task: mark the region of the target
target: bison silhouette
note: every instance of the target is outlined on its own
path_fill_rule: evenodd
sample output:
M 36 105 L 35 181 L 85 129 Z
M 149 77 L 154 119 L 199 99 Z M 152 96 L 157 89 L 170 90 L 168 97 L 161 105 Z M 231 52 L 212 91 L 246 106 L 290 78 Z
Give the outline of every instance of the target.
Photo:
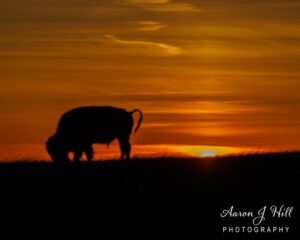
M 138 109 L 129 112 L 124 109 L 106 106 L 92 106 L 88 107 L 81 107 L 73 109 L 63 114 L 58 124 L 56 133 L 47 140 L 46 145 L 47 150 L 53 161 L 58 163 L 69 162 L 70 160 L 68 156 L 70 152 L 74 152 L 74 162 L 79 162 L 84 152 L 89 162 L 93 160 L 93 151 L 92 144 L 97 143 L 108 144 L 112 142 L 113 140 L 118 139 L 121 152 L 121 160 L 130 159 L 131 146 L 129 141 L 134 123 L 133 116 L 137 111 L 140 115 L 137 125 L 134 131 L 136 132 L 140 127 L 143 117 L 142 112 Z

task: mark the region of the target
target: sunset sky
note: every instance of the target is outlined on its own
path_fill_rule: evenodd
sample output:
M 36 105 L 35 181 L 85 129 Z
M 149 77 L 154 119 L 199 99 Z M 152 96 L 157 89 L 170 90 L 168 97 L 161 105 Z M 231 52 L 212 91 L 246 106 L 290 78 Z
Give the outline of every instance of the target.
M 300 0 L 262 0 L 64 0 L 11 0 L 0 2 L 0 148 L 4 152 L 9 147 L 31 145 L 41 146 L 55 130 L 60 115 L 71 108 L 84 105 L 114 105 L 131 110 L 139 107 L 144 113 L 144 121 L 140 130 L 132 140 L 138 150 L 152 153 L 170 151 L 203 155 L 210 151 L 218 153 L 233 152 L 239 149 L 252 149 L 257 150 L 270 149 L 291 150 L 300 149 Z

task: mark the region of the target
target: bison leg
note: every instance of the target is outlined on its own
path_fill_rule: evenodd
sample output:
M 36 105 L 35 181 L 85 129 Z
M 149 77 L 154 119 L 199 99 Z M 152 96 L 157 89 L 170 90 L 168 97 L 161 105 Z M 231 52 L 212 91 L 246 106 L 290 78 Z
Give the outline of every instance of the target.
M 79 162 L 81 157 L 82 157 L 83 151 L 81 150 L 75 150 L 74 153 L 74 162 Z
M 121 160 L 125 160 L 123 159 L 129 160 L 130 158 L 130 156 L 131 146 L 129 142 L 129 138 L 121 138 L 120 140 L 119 138 L 119 142 L 121 151 Z
M 94 152 L 92 146 L 93 145 L 91 145 L 87 146 L 87 148 L 85 149 L 85 153 L 88 161 L 91 162 L 93 158 L 93 154 Z

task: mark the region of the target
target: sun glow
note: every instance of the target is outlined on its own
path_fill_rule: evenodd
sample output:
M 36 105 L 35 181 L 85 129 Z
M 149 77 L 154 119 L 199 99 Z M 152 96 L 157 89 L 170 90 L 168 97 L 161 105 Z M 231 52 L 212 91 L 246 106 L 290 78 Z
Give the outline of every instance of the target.
M 228 154 L 236 154 L 249 152 L 253 152 L 253 149 L 240 148 L 213 146 L 182 145 L 163 144 L 161 145 L 133 145 L 132 150 L 132 157 L 144 158 L 145 157 L 185 157 L 189 156 L 194 157 L 211 157 L 220 156 Z M 7 161 L 9 162 L 18 160 L 27 161 L 50 161 L 50 158 L 43 144 L 0 144 L 0 154 L 2 157 L 1 161 Z M 120 151 L 119 146 L 117 142 L 113 142 L 109 147 L 99 144 L 94 145 L 95 156 L 95 160 L 119 159 L 120 155 Z
M 216 155 L 216 153 L 212 150 L 203 150 L 205 151 L 201 151 L 199 155 L 201 157 L 215 157 Z
M 183 153 L 193 156 L 198 157 L 212 157 L 225 155 L 230 154 L 238 154 L 240 153 L 253 151 L 253 149 L 239 148 L 232 147 L 218 146 L 198 146 L 189 145 L 185 146 L 179 146 L 177 147 L 177 151 Z

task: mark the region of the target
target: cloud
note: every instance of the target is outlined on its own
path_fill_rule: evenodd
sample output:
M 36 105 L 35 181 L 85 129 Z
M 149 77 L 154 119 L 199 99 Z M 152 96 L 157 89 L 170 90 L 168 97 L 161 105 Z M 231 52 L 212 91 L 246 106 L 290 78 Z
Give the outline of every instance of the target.
M 192 4 L 188 3 L 174 2 L 170 0 L 126 0 L 127 3 L 133 5 L 137 6 L 149 11 L 166 12 L 192 12 L 196 13 L 201 11 L 202 10 Z
M 156 31 L 161 29 L 162 28 L 166 27 L 168 25 L 165 25 L 159 22 L 151 21 L 139 21 L 141 22 L 137 22 L 138 26 L 137 29 L 141 31 Z
M 174 92 L 165 92 L 167 91 L 159 92 L 148 92 L 144 91 L 139 93 L 128 93 L 126 94 L 122 93 L 118 93 L 106 95 L 101 94 L 101 99 L 109 101 L 115 100 L 131 102 L 169 102 L 167 103 L 176 102 L 195 102 L 211 101 L 230 102 L 245 102 L 245 98 L 242 96 L 233 96 L 224 93 L 222 94 L 197 93 L 191 92 L 186 93 Z
M 152 4 L 159 4 L 168 3 L 172 1 L 170 0 L 126 0 L 127 2 L 135 4 L 141 4 L 145 3 Z
M 194 13 L 202 11 L 200 9 L 191 4 L 185 3 L 167 3 L 169 4 L 154 5 L 145 7 L 146 10 L 152 11 L 169 12 L 194 12 Z
M 155 50 L 159 50 L 158 54 L 160 55 L 167 56 L 173 56 L 178 55 L 181 53 L 181 49 L 178 47 L 163 43 L 157 42 L 146 41 L 136 40 L 124 40 L 117 37 L 113 35 L 105 35 L 105 37 L 109 39 L 113 42 L 117 44 L 124 45 L 140 47 L 146 48 L 147 52 L 146 53 L 150 55 L 151 54 L 156 53 L 152 51 Z

